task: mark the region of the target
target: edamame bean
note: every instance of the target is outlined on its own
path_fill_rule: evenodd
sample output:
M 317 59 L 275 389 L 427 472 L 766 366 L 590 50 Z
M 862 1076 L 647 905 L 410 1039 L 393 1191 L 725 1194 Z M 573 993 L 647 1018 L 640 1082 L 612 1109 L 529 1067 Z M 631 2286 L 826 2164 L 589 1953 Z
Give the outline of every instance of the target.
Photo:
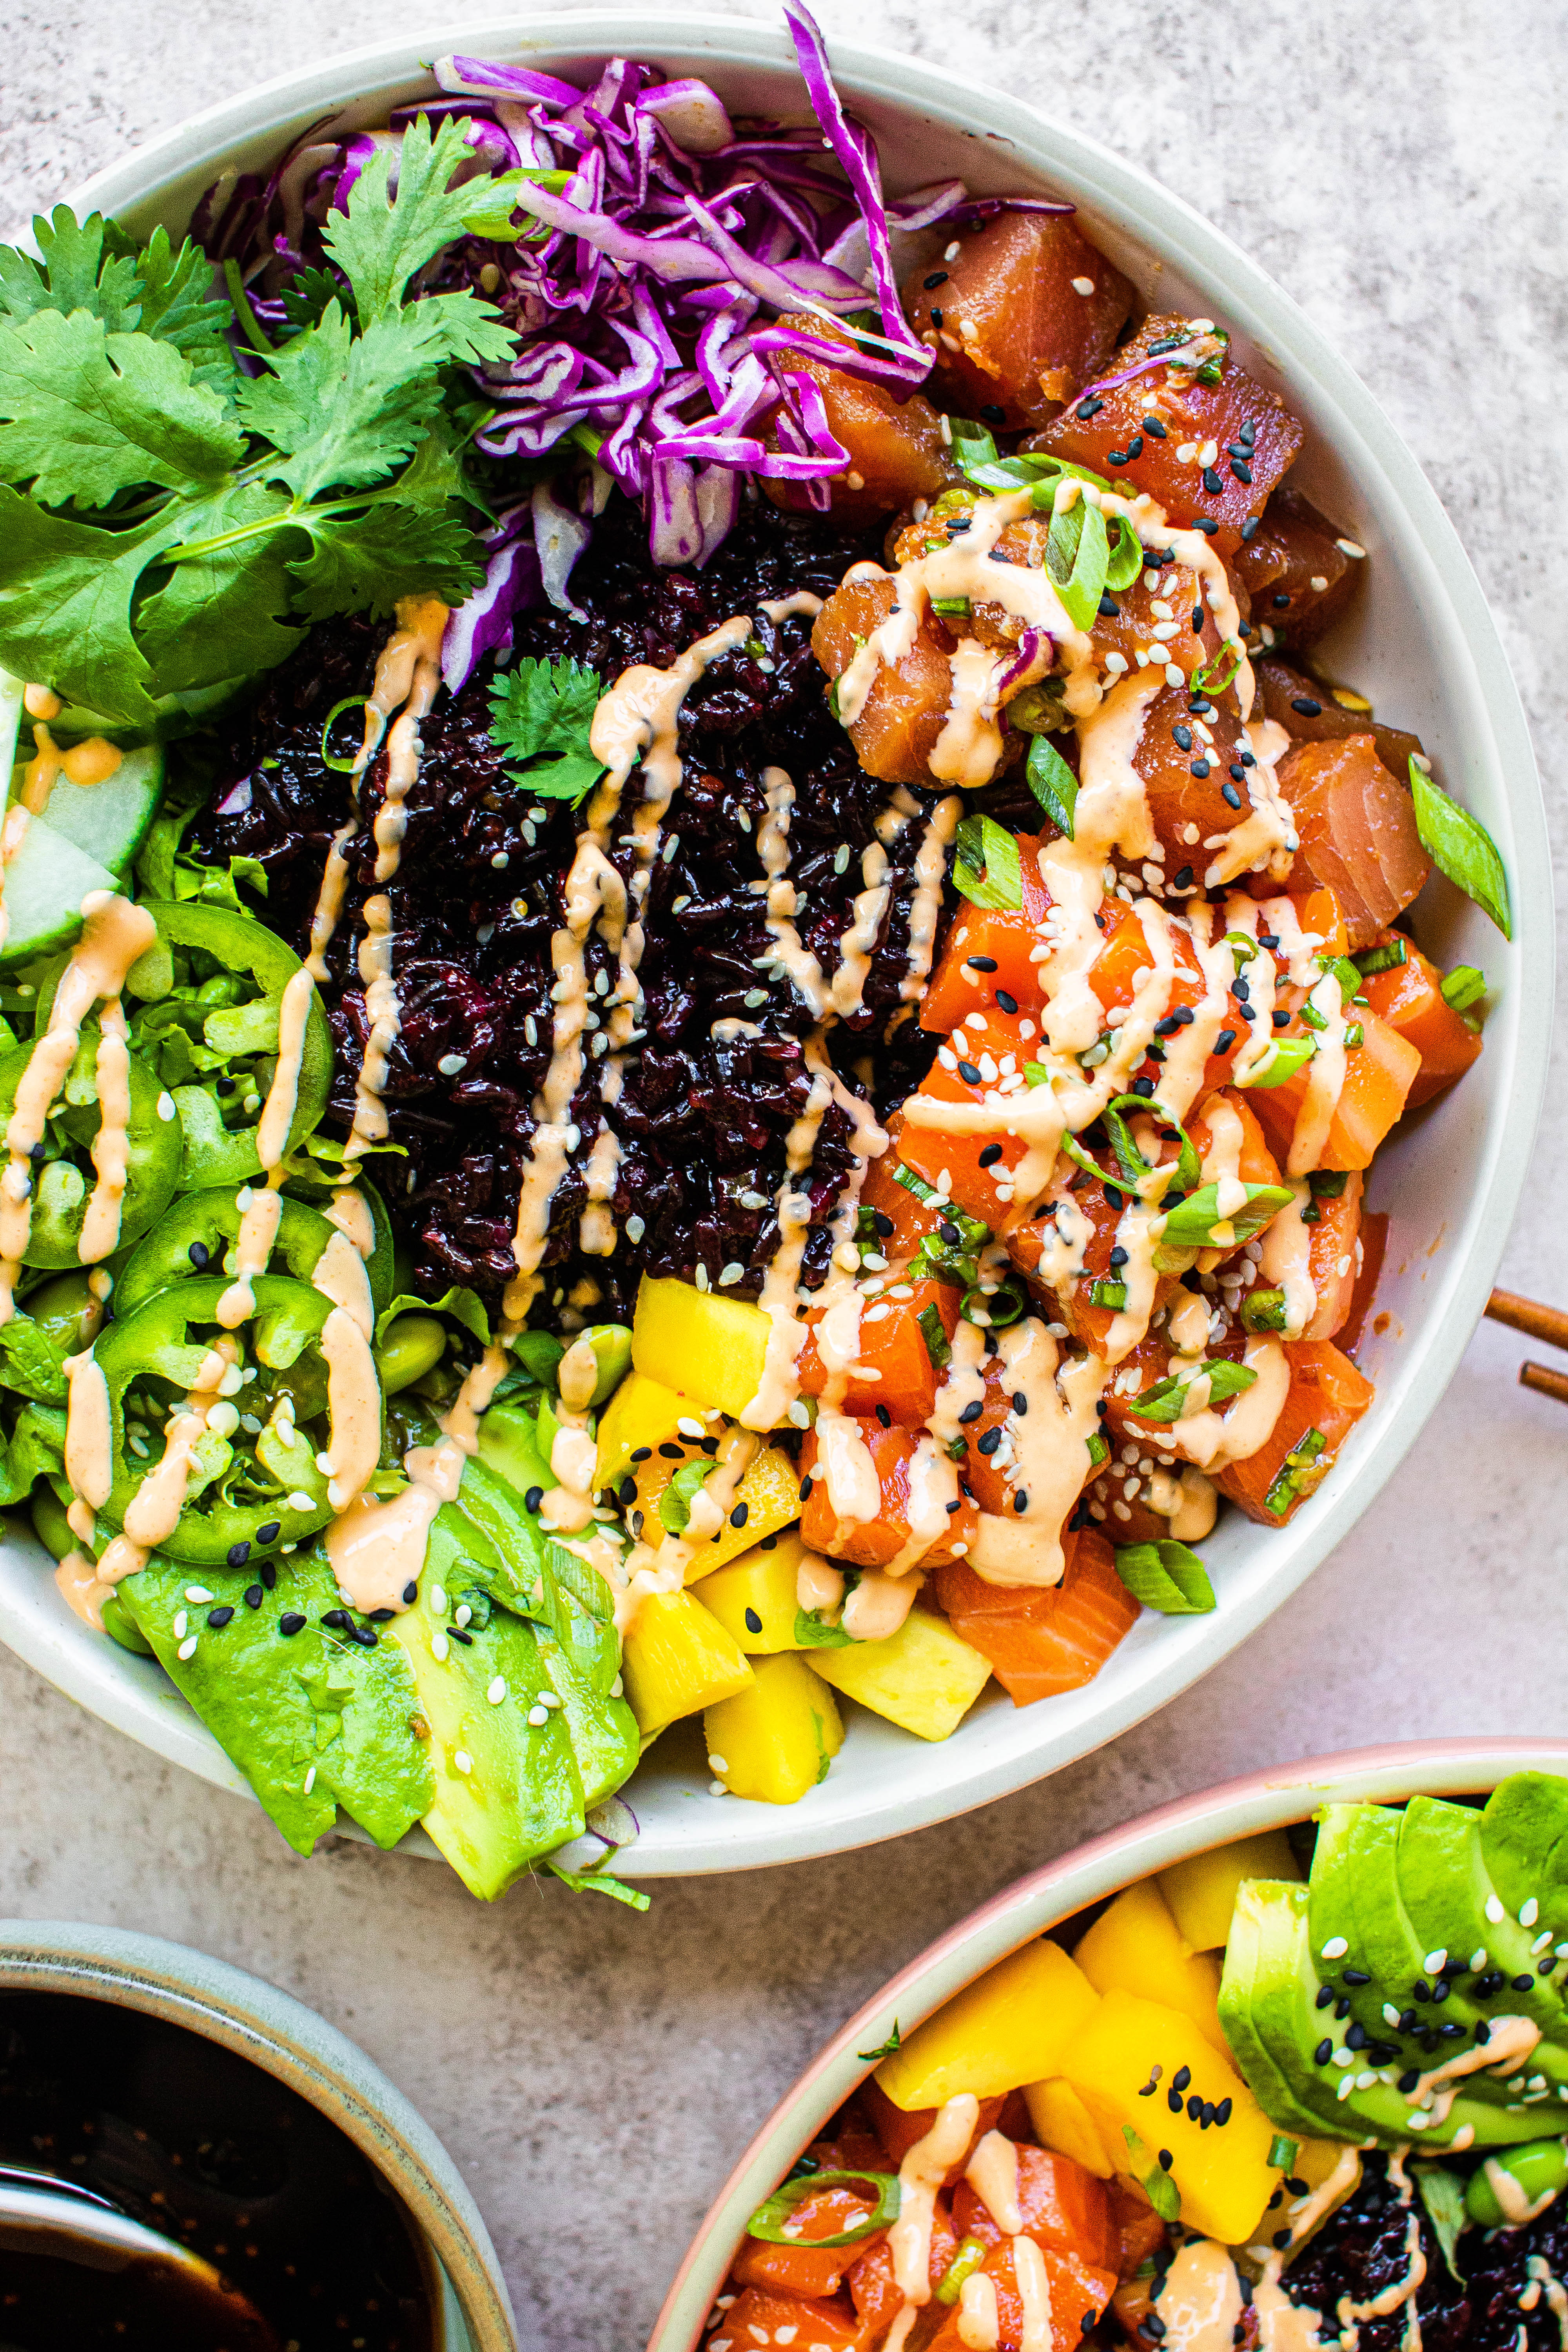
M 592 1346 L 598 1367 L 598 1376 L 590 1402 L 595 1409 L 605 1403 L 631 1369 L 632 1333 L 629 1328 L 616 1324 L 607 1323 L 589 1327 L 581 1336 Z
M 1491 2157 L 1470 2177 L 1466 2194 L 1466 2209 L 1470 2220 L 1484 2229 L 1522 2224 L 1543 2200 L 1550 2200 L 1568 2186 L 1568 2141 L 1560 2137 L 1510 2147 Z
M 133 1654 L 147 1656 L 154 1654 L 152 1645 L 135 1624 L 119 1599 L 111 1596 L 103 1601 L 101 1612 L 104 1630 L 121 1647 Z
M 392 1322 L 375 1353 L 377 1369 L 384 1394 L 390 1396 L 421 1379 L 440 1362 L 447 1347 L 447 1331 L 436 1317 L 405 1312 Z

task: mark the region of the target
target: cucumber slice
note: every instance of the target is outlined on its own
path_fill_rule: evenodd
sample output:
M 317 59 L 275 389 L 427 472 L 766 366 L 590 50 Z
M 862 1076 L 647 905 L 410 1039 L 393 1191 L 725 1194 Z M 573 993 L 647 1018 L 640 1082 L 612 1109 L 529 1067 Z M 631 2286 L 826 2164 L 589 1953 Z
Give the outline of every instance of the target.
M 81 901 L 91 891 L 115 888 L 128 869 L 156 814 L 163 782 L 164 754 L 152 746 L 128 751 L 114 773 L 102 783 L 80 788 L 63 776 L 56 782 L 45 814 L 29 818 L 22 845 L 5 873 L 4 894 L 8 923 L 0 965 L 13 964 L 72 941 L 79 931 Z M 17 788 L 20 771 L 14 771 L 13 790 Z

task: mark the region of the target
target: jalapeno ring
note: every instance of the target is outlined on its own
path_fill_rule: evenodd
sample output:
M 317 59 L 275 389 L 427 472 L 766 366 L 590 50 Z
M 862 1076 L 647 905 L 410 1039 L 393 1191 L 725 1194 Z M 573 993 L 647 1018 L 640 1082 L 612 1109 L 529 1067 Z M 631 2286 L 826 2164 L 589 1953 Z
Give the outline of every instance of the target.
M 178 1282 L 226 1272 L 225 1254 L 238 1238 L 243 1215 L 237 1192 L 226 1186 L 207 1187 L 178 1196 L 138 1245 L 119 1277 L 114 1295 L 117 1318 L 129 1316 Z M 336 1227 L 315 1209 L 284 1196 L 270 1260 L 279 1276 L 309 1285 L 317 1264 L 338 1233 Z
M 88 1024 L 47 1126 L 43 1157 L 34 1170 L 29 1234 L 22 1263 L 57 1270 L 82 1265 L 79 1250 L 87 1203 L 95 1181 L 89 1149 L 100 1125 L 94 1072 L 100 1031 Z M 170 1101 L 147 1064 L 133 1051 L 129 1056 L 130 1114 L 127 1123 L 126 1185 L 121 1206 L 119 1243 L 134 1241 L 157 1220 L 174 1192 L 181 1163 L 182 1132 Z M 34 1046 L 26 1044 L 0 1057 L 0 1138 L 7 1129 L 18 1087 L 33 1056 Z

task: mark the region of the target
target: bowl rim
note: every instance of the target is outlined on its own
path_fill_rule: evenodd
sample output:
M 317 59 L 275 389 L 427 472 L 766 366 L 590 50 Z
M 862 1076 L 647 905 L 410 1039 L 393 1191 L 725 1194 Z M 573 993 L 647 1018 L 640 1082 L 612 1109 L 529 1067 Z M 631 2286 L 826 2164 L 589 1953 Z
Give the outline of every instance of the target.
M 1414 1741 L 1336 1752 L 1254 1771 L 1165 1804 L 1096 1836 L 1015 1881 L 935 1938 L 852 2015 L 785 2092 L 737 2161 L 699 2226 L 649 2335 L 646 2352 L 693 2352 L 739 2242 L 741 2222 L 762 2202 L 815 2133 L 873 2070 L 861 2053 L 884 2044 L 897 2022 L 909 2032 L 1008 1954 L 1086 1907 L 1156 1871 L 1236 1839 L 1302 1821 L 1324 1802 L 1359 1800 L 1394 1803 L 1418 1793 L 1454 1796 L 1489 1789 L 1521 1769 L 1568 1773 L 1568 1739 L 1489 1738 Z
M 226 1962 L 185 1946 L 139 1932 L 69 1922 L 0 1918 L 0 1992 L 61 1992 L 135 2010 L 219 2042 L 283 2083 L 339 2126 L 400 2196 L 455 2294 L 476 2352 L 516 2352 L 514 2322 L 500 2263 L 477 2205 L 444 2145 L 408 2099 L 352 2039 L 292 1995 Z
M 1128 1729 L 1209 1670 L 1289 1596 L 1370 1505 L 1416 1436 L 1453 1373 L 1489 1294 L 1525 1179 L 1545 1083 L 1554 972 L 1554 915 L 1543 806 L 1524 717 L 1489 611 L 1453 527 L 1402 438 L 1321 331 L 1230 238 L 1150 176 L 1084 134 L 963 75 L 835 37 L 829 45 L 838 82 L 866 111 L 936 122 L 975 142 L 977 180 L 1005 163 L 1049 180 L 1207 290 L 1279 374 L 1310 393 L 1331 428 L 1321 435 L 1388 520 L 1392 557 L 1420 605 L 1422 641 L 1434 671 L 1441 665 L 1477 758 L 1482 805 L 1515 884 L 1516 941 L 1501 957 L 1507 986 L 1488 1026 L 1498 1076 L 1475 1187 L 1446 1210 L 1423 1312 L 1421 1342 L 1385 1369 L 1372 1415 L 1332 1479 L 1281 1529 L 1237 1555 L 1244 1569 L 1213 1616 L 1167 1621 L 1142 1648 L 1111 1662 L 1086 1696 L 994 1720 L 982 1753 L 944 1771 L 910 1754 L 909 1773 L 872 1773 L 873 1790 L 832 1783 L 767 1820 L 741 1822 L 735 1807 L 684 1808 L 691 1822 L 648 1830 L 617 1864 L 626 1876 L 651 1877 L 763 1866 L 853 1848 L 947 1819 L 1036 1781 Z M 558 66 L 649 49 L 738 74 L 793 68 L 793 50 L 782 28 L 693 12 L 659 17 L 592 7 L 581 14 L 464 20 L 425 36 L 365 46 L 220 101 L 95 174 L 72 194 L 75 204 L 146 209 L 237 148 L 365 97 L 428 83 L 425 61 L 448 46 L 483 47 Z M 102 1659 L 59 1624 L 52 1587 L 30 1602 L 25 1587 L 0 1594 L 0 1638 L 59 1687 L 160 1755 L 246 1795 L 244 1778 L 179 1699 L 121 1654 Z M 434 1852 L 417 1832 L 404 1850 Z

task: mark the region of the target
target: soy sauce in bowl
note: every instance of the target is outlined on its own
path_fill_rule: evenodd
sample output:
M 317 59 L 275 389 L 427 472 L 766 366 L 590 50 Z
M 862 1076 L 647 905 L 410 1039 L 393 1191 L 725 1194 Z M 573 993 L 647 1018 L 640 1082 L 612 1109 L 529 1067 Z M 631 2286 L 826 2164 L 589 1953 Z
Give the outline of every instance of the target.
M 0 2344 L 8 2352 L 437 2352 L 431 2260 L 409 2214 L 369 2161 L 337 2126 L 258 2065 L 193 2032 L 126 2008 L 63 1993 L 0 1993 L 0 2168 L 69 2183 L 200 2259 L 184 2264 L 103 2246 L 93 2215 L 58 2200 L 59 2228 L 0 2221 Z

